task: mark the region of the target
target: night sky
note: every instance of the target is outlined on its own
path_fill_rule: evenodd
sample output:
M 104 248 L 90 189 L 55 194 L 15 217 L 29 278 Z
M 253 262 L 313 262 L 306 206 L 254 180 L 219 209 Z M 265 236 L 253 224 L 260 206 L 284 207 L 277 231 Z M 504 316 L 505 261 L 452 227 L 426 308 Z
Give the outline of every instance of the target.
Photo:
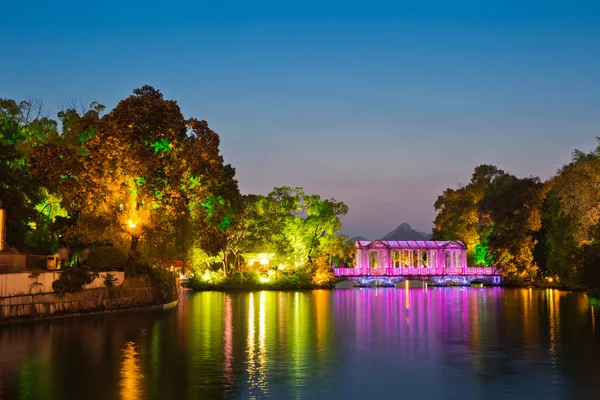
M 600 134 L 600 1 L 458 1 L 367 2 L 279 1 L 273 2 L 197 1 L 186 4 L 175 2 L 48 2 L 0 0 L 0 97 L 43 100 L 52 116 L 65 101 L 100 102 L 111 108 L 135 88 L 149 83 L 178 101 L 185 116 L 205 119 L 221 135 L 223 155 L 236 169 L 242 193 L 267 193 L 275 186 L 302 186 L 305 190 L 344 201 L 350 209 L 342 231 L 353 236 L 380 237 L 404 221 L 423 232 L 432 228 L 434 200 L 445 188 L 468 182 L 474 166 L 488 162 L 519 176 L 535 175 L 546 179 L 569 160 L 572 149 L 591 150 Z

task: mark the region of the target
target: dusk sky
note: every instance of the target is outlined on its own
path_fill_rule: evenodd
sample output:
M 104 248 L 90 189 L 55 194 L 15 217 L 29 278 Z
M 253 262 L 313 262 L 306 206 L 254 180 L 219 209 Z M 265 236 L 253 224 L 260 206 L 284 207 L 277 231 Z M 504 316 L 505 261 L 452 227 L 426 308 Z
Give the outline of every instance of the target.
M 534 175 L 546 179 L 568 160 L 573 149 L 591 150 L 600 134 L 600 1 L 465 1 L 359 2 L 281 1 L 272 2 L 196 1 L 186 5 L 178 2 L 16 2 L 2 1 L 0 29 L 0 98 L 42 99 L 53 117 L 61 104 L 73 99 L 86 104 L 96 100 L 110 108 L 144 84 L 152 85 L 179 103 L 185 116 L 204 119 L 221 135 L 223 156 L 235 167 L 242 192 L 267 194 L 274 186 L 302 186 L 306 191 L 346 202 L 351 212 L 343 219 L 343 233 L 376 239 L 405 221 L 418 230 L 429 231 L 435 216 L 433 204 L 445 188 L 468 182 L 474 166 L 487 162 L 518 176 Z

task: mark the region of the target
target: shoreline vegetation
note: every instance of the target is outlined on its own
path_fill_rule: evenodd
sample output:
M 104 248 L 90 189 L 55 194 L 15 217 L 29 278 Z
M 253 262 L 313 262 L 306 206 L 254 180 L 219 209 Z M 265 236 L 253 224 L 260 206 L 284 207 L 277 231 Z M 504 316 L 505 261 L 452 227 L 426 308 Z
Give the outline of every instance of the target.
M 8 248 L 42 256 L 55 255 L 63 269 L 61 281 L 56 281 L 56 291 L 70 293 L 82 290 L 93 275 L 101 271 L 122 270 L 129 276 L 153 272 L 156 279 L 173 280 L 170 270 L 194 275 L 186 285 L 194 289 L 219 288 L 298 290 L 331 287 L 336 281 L 331 267 L 353 267 L 355 254 L 354 240 L 339 233 L 348 208 L 343 202 L 309 193 L 298 187 L 278 186 L 267 194 L 241 194 L 233 166 L 225 162 L 220 150 L 220 137 L 204 120 L 184 116 L 175 100 L 165 99 L 158 89 L 143 85 L 109 111 L 96 101 L 86 107 L 73 103 L 65 105 L 54 120 L 46 115 L 41 102 L 0 99 L 0 199 L 6 214 Z M 600 145 L 589 154 L 575 149 L 572 161 L 545 182 L 536 177 L 519 178 L 491 165 L 477 165 L 468 184 L 446 189 L 433 205 L 436 212 L 432 240 L 461 240 L 467 247 L 467 265 L 501 268 L 505 285 L 559 287 L 569 290 L 583 289 L 595 294 L 600 289 L 600 161 Z
M 304 277 L 291 275 L 283 276 L 267 281 L 261 281 L 260 275 L 255 272 L 248 272 L 246 273 L 239 273 L 233 276 L 225 277 L 218 275 L 206 275 L 203 277 L 197 274 L 192 275 L 190 278 L 181 282 L 181 286 L 186 289 L 194 291 L 249 291 L 276 290 L 290 291 L 295 290 L 329 290 L 334 289 L 336 283 L 347 280 L 343 278 L 337 278 L 322 285 L 316 285 L 310 281 L 310 277 Z M 563 285 L 539 281 L 529 282 L 530 283 L 518 282 L 510 282 L 499 285 L 485 285 L 489 287 L 518 288 L 553 289 L 568 291 L 578 291 L 585 292 L 584 288 L 571 289 L 567 288 Z M 376 286 L 359 286 L 362 288 L 371 288 L 375 287 L 384 288 L 393 288 L 393 285 L 378 285 Z M 452 286 L 429 284 L 429 287 L 469 287 L 472 285 Z M 600 291 L 593 296 L 588 292 L 591 297 L 600 297 Z

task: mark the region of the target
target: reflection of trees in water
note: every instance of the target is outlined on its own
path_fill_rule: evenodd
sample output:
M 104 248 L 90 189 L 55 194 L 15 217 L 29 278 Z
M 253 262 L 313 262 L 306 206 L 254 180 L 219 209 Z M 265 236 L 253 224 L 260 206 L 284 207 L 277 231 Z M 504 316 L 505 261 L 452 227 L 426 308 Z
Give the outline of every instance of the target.
M 499 388 L 526 391 L 539 386 L 539 394 L 551 397 L 558 391 L 584 397 L 588 388 L 600 389 L 597 377 L 600 336 L 594 330 L 590 304 L 583 294 L 523 289 L 501 289 L 437 288 L 426 290 L 402 289 L 292 292 L 220 293 L 210 292 L 185 295 L 178 311 L 156 312 L 141 311 L 28 324 L 3 326 L 0 330 L 0 391 L 5 398 L 38 397 L 52 399 L 75 398 L 241 398 L 274 395 L 284 398 L 325 398 L 335 384 L 352 387 L 355 377 L 366 374 L 375 381 L 381 373 L 401 379 L 434 379 L 439 387 L 455 391 L 457 382 L 462 382 L 469 391 L 483 396 Z M 382 365 L 357 363 L 358 359 L 382 361 Z
M 152 312 L 124 313 L 61 319 L 50 321 L 9 325 L 4 325 L 0 331 L 0 369 L 2 377 L 0 390 L 5 398 L 45 398 L 49 399 L 82 398 L 90 399 L 119 398 L 119 387 L 122 350 L 125 344 L 140 339 L 140 331 L 150 326 L 157 314 Z M 32 397 L 26 394 L 33 393 Z
M 560 299 L 555 301 L 555 309 L 559 309 L 559 325 L 555 325 L 557 341 L 556 349 L 557 365 L 557 371 L 567 377 L 562 383 L 568 387 L 569 398 L 586 398 L 584 391 L 590 388 L 594 388 L 596 392 L 600 391 L 600 382 L 598 378 L 600 374 L 600 365 L 598 361 L 600 357 L 600 350 L 598 345 L 600 341 L 600 336 L 594 329 L 593 325 L 598 315 L 596 309 L 592 314 L 592 309 L 586 296 L 580 293 L 562 293 L 558 291 L 553 291 L 555 300 L 558 294 Z M 548 312 L 547 318 L 551 319 L 553 314 Z

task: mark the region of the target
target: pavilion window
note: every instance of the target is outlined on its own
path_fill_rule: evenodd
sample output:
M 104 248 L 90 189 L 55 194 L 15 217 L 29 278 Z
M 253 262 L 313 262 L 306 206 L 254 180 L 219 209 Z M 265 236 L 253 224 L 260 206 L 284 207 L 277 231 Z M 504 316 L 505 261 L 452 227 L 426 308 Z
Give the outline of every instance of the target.
M 415 268 L 419 266 L 419 251 L 417 250 L 413 250 L 411 255 L 412 255 L 411 265 L 414 269 Z
M 437 255 L 435 250 L 429 250 L 428 255 L 429 255 L 428 266 L 431 268 L 436 268 L 437 266 Z
M 377 252 L 374 251 L 369 253 L 369 264 L 370 268 L 378 268 L 379 264 L 379 258 Z
M 422 250 L 421 253 L 421 265 L 424 267 L 428 267 L 429 265 L 429 255 L 427 251 L 426 250 Z
M 401 266 L 401 251 L 399 250 L 394 250 L 390 253 L 392 253 L 392 264 L 393 268 L 400 268 Z
M 455 266 L 452 263 L 453 259 L 452 258 L 452 252 L 450 251 L 445 251 L 445 267 L 447 268 L 451 268 Z
M 409 265 L 409 251 L 407 250 L 402 250 L 400 251 L 401 257 L 401 266 L 405 268 L 407 268 Z

